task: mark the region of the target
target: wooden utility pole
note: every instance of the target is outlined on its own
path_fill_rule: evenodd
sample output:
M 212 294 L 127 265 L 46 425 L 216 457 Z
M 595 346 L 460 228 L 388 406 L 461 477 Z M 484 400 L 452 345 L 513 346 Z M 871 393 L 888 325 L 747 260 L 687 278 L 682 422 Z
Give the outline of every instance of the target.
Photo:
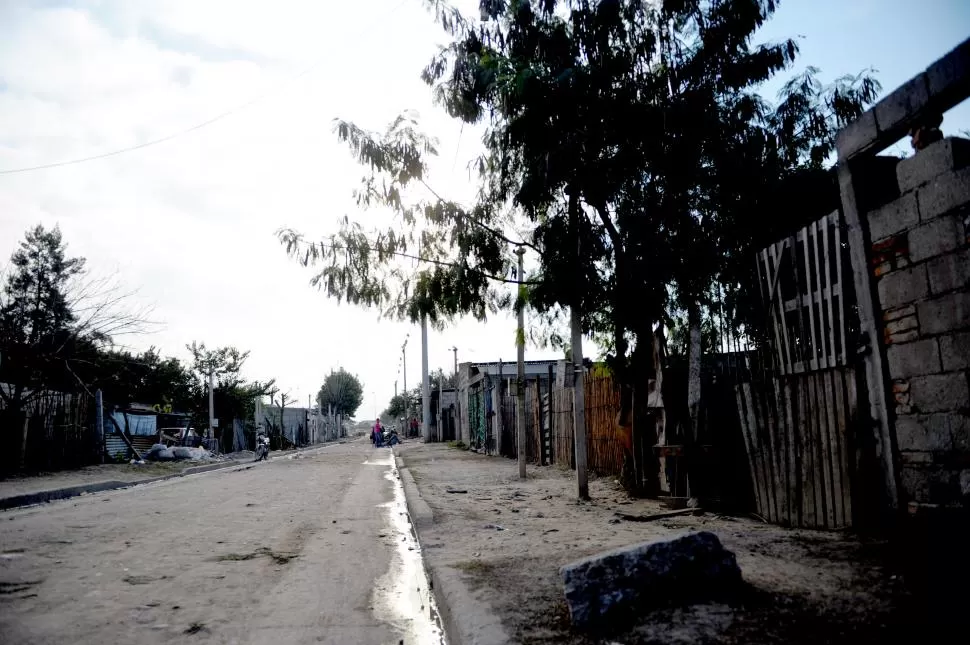
M 517 348 L 517 377 L 516 436 L 517 458 L 520 479 L 526 479 L 526 429 L 525 406 L 525 377 L 524 354 L 525 345 L 524 328 L 523 267 L 524 248 L 520 246 L 515 251 L 518 257 L 518 290 L 517 307 L 518 305 L 516 342 Z

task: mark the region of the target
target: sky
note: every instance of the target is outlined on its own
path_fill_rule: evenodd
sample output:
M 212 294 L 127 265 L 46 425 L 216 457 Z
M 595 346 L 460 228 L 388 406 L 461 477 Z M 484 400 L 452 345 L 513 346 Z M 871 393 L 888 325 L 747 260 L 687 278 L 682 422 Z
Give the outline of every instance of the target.
M 402 346 L 407 339 L 407 385 L 420 382 L 420 329 L 378 317 L 377 313 L 334 302 L 308 285 L 312 273 L 287 257 L 273 233 L 288 226 L 314 238 L 334 231 L 345 214 L 366 224 L 383 221 L 378 213 L 359 211 L 352 195 L 364 172 L 332 133 L 333 118 L 349 119 L 368 129 L 380 130 L 403 110 L 417 110 L 424 130 L 440 139 L 440 157 L 433 163 L 430 184 L 445 197 L 469 204 L 476 187 L 465 166 L 479 151 L 478 130 L 462 127 L 434 105 L 419 72 L 446 38 L 419 0 L 360 0 L 353 2 L 290 0 L 262 3 L 225 0 L 0 0 L 0 171 L 89 157 L 179 133 L 164 143 L 90 162 L 0 176 L 0 266 L 31 225 L 60 226 L 72 255 L 84 256 L 94 275 L 113 275 L 134 294 L 131 306 L 152 306 L 152 333 L 117 340 L 137 351 L 153 345 L 168 355 L 186 358 L 185 345 L 195 340 L 213 346 L 233 345 L 251 352 L 244 374 L 251 379 L 271 379 L 304 403 L 331 370 L 343 367 L 361 377 L 366 397 L 357 417 L 373 417 L 403 385 Z M 827 79 L 873 67 L 887 94 L 970 35 L 970 1 L 926 0 L 918 5 L 900 0 L 785 0 L 758 38 L 771 41 L 798 36 L 802 54 L 793 72 L 814 64 Z M 456 347 L 458 361 L 514 360 L 515 319 L 501 314 L 483 323 L 466 319 L 429 336 L 429 368 L 451 371 Z M 964 104 L 945 116 L 944 133 L 970 129 L 970 105 Z M 526 359 L 555 358 L 559 353 L 529 346 Z M 764 89 L 771 96 L 781 81 Z

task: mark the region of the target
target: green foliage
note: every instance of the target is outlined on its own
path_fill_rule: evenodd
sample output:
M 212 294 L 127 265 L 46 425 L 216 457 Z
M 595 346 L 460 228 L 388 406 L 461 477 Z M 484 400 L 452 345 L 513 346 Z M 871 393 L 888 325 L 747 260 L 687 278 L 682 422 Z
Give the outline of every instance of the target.
M 403 393 L 392 397 L 386 409 L 381 414 L 381 418 L 390 421 L 395 421 L 405 416 L 407 402 Z
M 77 385 L 68 362 L 80 356 L 94 352 L 105 339 L 104 335 L 81 325 L 72 300 L 72 289 L 84 271 L 85 259 L 67 256 L 67 246 L 58 227 L 50 230 L 38 225 L 28 231 L 12 255 L 0 293 L 0 382 L 12 384 L 11 390 L 0 389 L 9 414 L 18 414 L 30 399 L 46 389 L 76 389 Z
M 332 371 L 326 378 L 318 394 L 317 398 L 323 410 L 328 410 L 332 406 L 334 414 L 340 414 L 350 418 L 354 417 L 363 400 L 363 387 L 358 377 L 341 368 L 337 372 Z
M 320 242 L 308 242 L 300 233 L 286 228 L 277 233 L 288 254 L 307 266 L 319 268 L 310 283 L 334 299 L 380 310 L 383 315 L 417 322 L 424 314 L 436 327 L 457 316 L 469 314 L 483 321 L 489 313 L 509 304 L 509 295 L 492 289 L 491 282 L 514 282 L 505 276 L 512 264 L 508 246 L 509 239 L 498 231 L 507 219 L 499 212 L 481 206 L 470 210 L 438 196 L 425 181 L 427 157 L 437 155 L 436 142 L 418 131 L 417 117 L 409 112 L 397 118 L 382 134 L 368 132 L 349 122 L 336 120 L 334 129 L 338 139 L 347 145 L 359 163 L 369 170 L 355 196 L 362 210 L 372 207 L 391 210 L 399 221 L 384 230 L 368 230 L 344 217 L 337 232 Z M 416 268 L 408 268 L 408 262 L 416 262 Z

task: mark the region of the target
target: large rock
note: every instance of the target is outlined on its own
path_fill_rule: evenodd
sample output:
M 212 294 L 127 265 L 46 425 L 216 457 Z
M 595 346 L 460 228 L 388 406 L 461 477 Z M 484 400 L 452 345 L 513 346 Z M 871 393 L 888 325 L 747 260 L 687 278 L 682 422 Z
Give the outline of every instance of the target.
M 599 554 L 564 566 L 560 570 L 572 622 L 575 627 L 586 630 L 620 626 L 631 622 L 639 611 L 674 602 L 683 603 L 696 602 L 723 596 L 739 587 L 742 577 L 734 554 L 724 548 L 715 534 L 708 532 L 698 532 L 670 539 L 642 543 Z

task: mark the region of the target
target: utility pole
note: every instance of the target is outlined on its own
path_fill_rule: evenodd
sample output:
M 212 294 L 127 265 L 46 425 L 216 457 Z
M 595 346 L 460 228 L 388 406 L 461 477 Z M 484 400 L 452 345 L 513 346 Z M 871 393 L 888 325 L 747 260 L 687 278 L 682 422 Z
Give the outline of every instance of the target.
M 525 371 L 524 360 L 525 350 L 524 322 L 523 273 L 523 262 L 524 248 L 520 246 L 514 251 L 518 256 L 518 270 L 517 325 L 516 341 L 517 349 L 517 412 L 516 433 L 517 459 L 520 479 L 526 479 L 526 436 L 525 401 Z
M 214 413 L 214 372 L 210 371 L 208 376 L 209 386 L 209 427 L 207 439 L 211 439 L 214 435 L 215 418 Z
M 422 361 L 422 434 L 425 442 L 429 442 L 431 437 L 430 431 L 431 409 L 430 382 L 428 352 L 428 338 L 427 317 L 422 315 L 421 322 Z
M 406 375 L 406 349 L 408 338 L 406 338 L 402 346 L 403 373 L 403 393 L 405 400 L 405 408 L 404 413 L 406 423 L 408 419 L 409 406 Z
M 577 270 L 575 277 L 577 282 L 575 286 L 577 295 L 570 309 L 571 342 L 572 360 L 574 372 L 574 449 L 579 500 L 589 499 L 587 468 L 587 445 L 586 438 L 584 372 L 582 342 L 582 316 L 580 295 L 579 275 Z M 580 208 L 576 189 L 571 187 L 569 194 L 569 215 L 570 225 L 575 241 L 578 263 L 582 255 L 582 240 L 579 229 Z
M 457 347 L 453 346 L 450 351 L 453 351 L 454 361 L 454 380 L 453 384 L 455 395 L 456 406 L 455 415 L 455 440 L 462 440 L 461 408 L 460 381 L 458 374 Z
M 398 396 L 397 383 L 398 383 L 397 380 L 395 380 L 394 385 L 394 396 L 395 398 Z

